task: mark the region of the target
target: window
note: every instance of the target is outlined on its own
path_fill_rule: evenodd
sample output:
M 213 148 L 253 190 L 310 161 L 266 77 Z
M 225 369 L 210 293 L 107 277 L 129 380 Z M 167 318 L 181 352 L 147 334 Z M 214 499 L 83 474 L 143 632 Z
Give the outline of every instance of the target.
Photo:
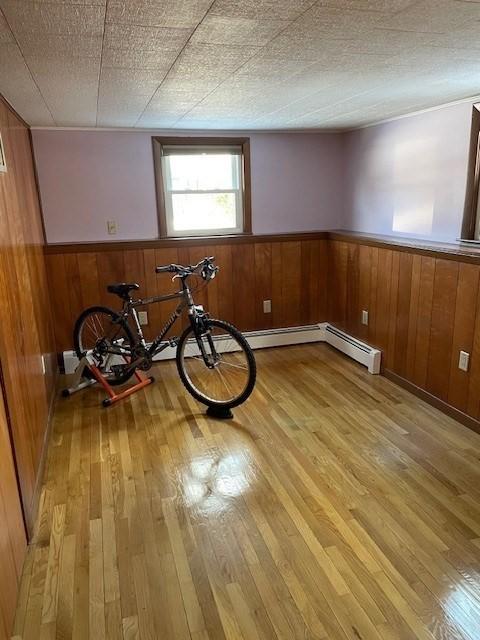
M 161 237 L 195 236 L 208 235 L 227 235 L 251 232 L 250 211 L 249 147 L 247 139 L 197 138 L 154 138 L 154 149 L 160 233 Z

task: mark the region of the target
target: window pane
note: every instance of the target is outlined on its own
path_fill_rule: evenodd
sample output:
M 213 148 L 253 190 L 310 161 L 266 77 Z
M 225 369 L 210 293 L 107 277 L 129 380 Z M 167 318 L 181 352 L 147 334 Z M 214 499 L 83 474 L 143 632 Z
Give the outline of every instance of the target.
M 238 188 L 238 178 L 239 172 L 237 168 L 240 157 L 225 153 L 220 154 L 176 155 L 167 156 L 165 160 L 169 165 L 170 180 L 169 189 L 173 191 L 182 190 L 211 190 L 234 189 Z
M 179 231 L 214 229 L 236 229 L 236 193 L 213 193 L 203 194 L 195 193 L 193 194 L 172 194 L 173 216 L 173 227 L 174 231 Z

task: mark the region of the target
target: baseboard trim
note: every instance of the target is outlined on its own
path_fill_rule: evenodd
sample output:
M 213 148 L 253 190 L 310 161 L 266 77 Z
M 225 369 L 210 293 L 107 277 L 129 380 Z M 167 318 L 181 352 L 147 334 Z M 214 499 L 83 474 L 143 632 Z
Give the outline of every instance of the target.
M 416 396 L 445 414 L 459 422 L 473 431 L 480 434 L 480 421 L 471 417 L 463 412 L 406 379 L 390 370 L 385 369 L 382 372 L 385 377 Z

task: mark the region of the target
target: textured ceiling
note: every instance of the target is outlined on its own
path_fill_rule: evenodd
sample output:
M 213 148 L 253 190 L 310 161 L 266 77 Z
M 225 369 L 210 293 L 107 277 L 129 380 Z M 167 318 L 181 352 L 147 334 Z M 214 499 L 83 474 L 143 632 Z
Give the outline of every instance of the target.
M 193 0 L 78 0 L 58 1 L 0 0 L 0 91 L 31 125 L 169 128 L 276 129 L 314 128 L 333 129 L 349 128 L 471 96 L 480 94 L 480 1 L 456 0 Z

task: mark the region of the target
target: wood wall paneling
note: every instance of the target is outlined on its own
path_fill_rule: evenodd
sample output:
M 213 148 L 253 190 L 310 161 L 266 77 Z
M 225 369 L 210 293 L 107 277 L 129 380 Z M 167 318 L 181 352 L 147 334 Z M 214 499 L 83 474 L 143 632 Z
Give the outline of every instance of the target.
M 459 266 L 456 262 L 437 259 L 435 272 L 432 311 L 430 333 L 430 342 L 426 390 L 435 396 L 446 401 L 448 396 L 455 316 L 456 300 Z
M 394 362 L 395 369 L 399 375 L 406 376 L 407 362 L 407 351 L 410 319 L 410 311 L 412 276 L 413 257 L 411 254 L 403 253 L 398 255 L 399 268 L 398 277 L 398 286 L 396 310 L 396 314 L 394 319 L 395 325 Z
M 468 385 L 467 408 L 466 413 L 475 418 L 480 419 L 480 290 L 477 298 L 475 322 L 472 349 L 472 355 L 470 365 Z
M 472 353 L 474 338 L 475 324 L 479 285 L 480 266 L 468 264 L 459 264 L 459 270 L 456 297 L 453 338 L 452 342 L 448 403 L 466 413 L 468 407 L 469 377 L 468 372 L 463 371 L 458 368 L 460 350 Z M 477 387 L 477 396 L 479 393 L 480 387 Z
M 260 242 L 211 245 L 201 245 L 87 253 L 47 254 L 46 258 L 52 291 L 52 305 L 56 320 L 55 327 L 56 350 L 61 352 L 72 348 L 74 321 L 84 307 L 94 304 L 104 304 L 114 309 L 120 308 L 120 299 L 106 292 L 107 284 L 117 281 L 138 281 L 141 286 L 139 295 L 143 297 L 176 291 L 178 287 L 169 274 L 155 274 L 155 266 L 159 264 L 180 263 L 195 263 L 207 255 L 214 255 L 220 270 L 217 277 L 205 288 L 203 281 L 199 281 L 200 288 L 194 295 L 196 301 L 204 306 L 212 315 L 231 322 L 244 331 L 279 327 L 298 326 L 320 322 L 325 319 L 327 302 L 327 249 L 325 239 L 277 242 Z M 177 305 L 174 301 L 147 306 L 149 324 L 144 328 L 147 339 L 153 339 Z M 263 313 L 263 300 L 272 300 L 272 314 Z M 178 332 L 178 326 L 171 331 Z
M 414 359 L 413 372 L 411 372 L 411 381 L 417 386 L 421 388 L 426 388 L 428 364 L 428 356 L 430 348 L 430 335 L 431 319 L 433 299 L 433 290 L 435 270 L 435 259 L 428 257 L 421 257 L 421 268 L 418 297 L 415 340 L 414 345 L 409 345 L 414 351 Z
M 327 320 L 382 350 L 384 369 L 474 419 L 480 418 L 480 311 L 479 294 L 480 266 L 476 264 L 375 246 L 334 240 L 329 242 L 329 295 Z M 470 353 L 470 368 L 467 373 L 457 369 L 460 349 Z M 369 327 L 361 324 L 361 309 L 369 310 Z
M 0 175 L 0 288 L 2 292 L 2 303 L 0 307 L 0 362 L 2 373 L 2 392 L 0 398 L 0 639 L 7 638 L 10 634 L 18 582 L 25 552 L 26 540 L 25 522 L 32 531 L 38 495 L 37 486 L 42 466 L 42 453 L 48 429 L 49 413 L 54 395 L 56 362 L 50 303 L 44 254 L 44 236 L 30 144 L 29 129 L 0 98 L 0 126 L 8 170 Z M 57 259 L 65 266 L 64 255 Z M 71 280 L 71 274 L 64 276 Z
M 4 103 L 0 101 L 0 124 L 7 162 L 7 172 L 0 174 L 0 282 L 3 303 L 0 308 L 0 351 L 8 406 L 24 511 L 28 525 L 32 526 L 36 483 L 54 386 L 56 363 L 52 329 L 48 286 L 44 260 L 44 239 L 28 129 Z M 47 375 L 43 375 L 42 354 L 45 360 Z
M 480 311 L 478 300 L 479 264 L 472 263 L 473 255 L 456 254 L 446 257 L 445 252 L 374 242 L 336 238 L 328 240 L 318 233 L 296 237 L 267 237 L 216 242 L 209 238 L 204 244 L 188 241 L 149 248 L 150 244 L 110 248 L 87 253 L 82 246 L 76 254 L 70 247 L 66 254 L 50 252 L 47 257 L 54 298 L 54 312 L 61 320 L 57 329 L 56 346 L 58 351 L 70 349 L 72 344 L 71 333 L 77 310 L 98 300 L 116 308 L 119 300 L 106 293 L 105 286 L 116 279 L 139 280 L 145 296 L 174 290 L 169 275 L 158 276 L 154 272 L 155 265 L 177 262 L 193 263 L 206 255 L 215 255 L 221 269 L 218 278 L 195 297 L 212 313 L 231 322 L 243 330 L 251 330 L 303 325 L 327 321 L 383 350 L 383 368 L 476 419 L 480 417 L 479 387 L 480 381 Z M 166 320 L 175 304 L 149 306 L 149 325 L 146 329 L 147 337 L 152 338 Z M 471 353 L 470 372 L 458 371 L 458 353 L 461 348 Z M 272 300 L 272 314 L 263 314 L 263 300 Z M 361 324 L 361 314 L 364 309 L 369 313 L 369 325 Z
M 328 255 L 327 272 L 328 276 L 327 283 L 327 314 L 328 320 L 340 328 L 346 328 L 347 298 L 348 264 L 348 244 L 342 241 L 330 241 L 327 247 Z
M 0 387 L 0 530 L 0 639 L 5 640 L 10 637 L 16 604 L 16 597 L 26 550 L 26 538 L 21 506 L 20 496 L 17 483 L 2 388 Z
M 370 343 L 377 345 L 382 351 L 386 350 L 388 346 L 390 315 L 390 291 L 392 275 L 392 264 L 393 252 L 387 249 L 378 249 L 378 266 L 376 279 L 372 279 L 371 283 L 372 289 L 376 290 L 375 297 L 375 306 L 369 308 L 370 314 L 374 319 L 372 325 L 372 317 L 369 318 L 370 324 L 375 327 L 375 333 L 369 336 Z

